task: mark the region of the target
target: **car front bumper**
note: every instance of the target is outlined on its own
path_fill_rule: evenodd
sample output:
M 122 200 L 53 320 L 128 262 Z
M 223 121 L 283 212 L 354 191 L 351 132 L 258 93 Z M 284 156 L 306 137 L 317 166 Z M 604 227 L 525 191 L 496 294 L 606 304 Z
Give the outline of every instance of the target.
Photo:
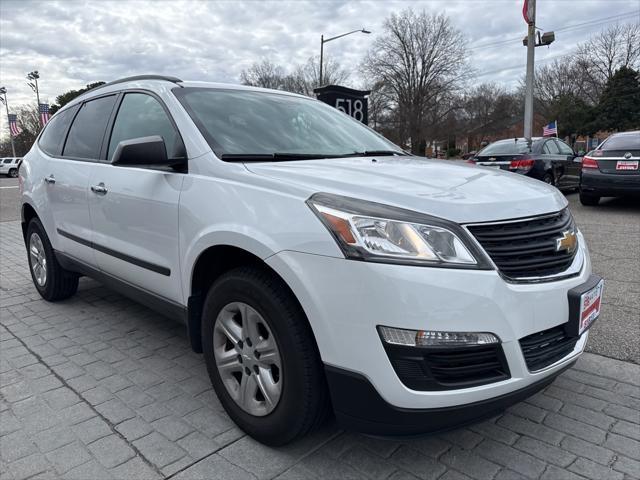
M 549 382 L 575 360 L 585 347 L 588 333 L 584 333 L 565 357 L 539 371 L 529 372 L 518 339 L 567 323 L 569 316 L 568 291 L 590 279 L 591 265 L 583 236 L 578 234 L 582 266 L 577 275 L 552 282 L 530 283 L 508 283 L 495 271 L 432 268 L 372 263 L 287 251 L 272 256 L 266 261 L 283 277 L 300 302 L 311 324 L 327 374 L 336 414 L 357 429 L 370 432 L 401 434 L 403 429 L 389 429 L 397 415 L 390 413 L 391 422 L 378 419 L 379 428 L 369 427 L 381 410 L 363 408 L 354 410 L 353 403 L 345 402 L 349 398 L 389 407 L 391 412 L 401 412 L 400 418 L 414 412 L 417 427 L 405 433 L 433 430 L 419 418 L 448 411 L 451 420 L 482 416 L 529 395 Z M 464 332 L 490 332 L 498 336 L 509 368 L 509 378 L 480 386 L 436 391 L 412 390 L 403 383 L 394 369 L 377 330 L 378 325 L 407 329 Z M 353 395 L 344 392 L 352 384 Z
M 598 170 L 586 169 L 582 171 L 580 186 L 581 192 L 597 196 L 611 196 L 640 195 L 640 173 L 636 174 L 616 174 L 604 173 Z

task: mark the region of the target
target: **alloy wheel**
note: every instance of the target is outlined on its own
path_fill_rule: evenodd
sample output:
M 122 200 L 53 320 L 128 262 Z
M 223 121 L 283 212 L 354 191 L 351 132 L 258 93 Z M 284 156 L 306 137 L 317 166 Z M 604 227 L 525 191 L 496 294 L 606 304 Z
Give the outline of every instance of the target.
M 274 336 L 267 322 L 255 309 L 243 302 L 233 302 L 226 305 L 217 316 L 213 334 L 213 346 L 215 361 L 221 380 L 230 396 L 241 409 L 254 416 L 265 416 L 272 412 L 278 404 L 282 391 L 282 366 L 281 356 Z
M 29 242 L 29 251 L 31 267 L 35 279 L 38 285 L 42 287 L 46 284 L 47 276 L 47 268 L 46 253 L 40 236 L 35 232 L 31 234 Z

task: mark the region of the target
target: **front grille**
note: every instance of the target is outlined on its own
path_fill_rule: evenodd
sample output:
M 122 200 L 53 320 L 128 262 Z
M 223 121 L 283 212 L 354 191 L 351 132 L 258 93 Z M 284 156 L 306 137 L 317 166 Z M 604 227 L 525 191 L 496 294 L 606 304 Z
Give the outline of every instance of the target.
M 469 226 L 469 230 L 482 246 L 502 273 L 509 278 L 543 277 L 560 273 L 568 269 L 572 263 L 577 249 L 570 253 L 565 250 L 556 251 L 557 240 L 563 237 L 564 232 L 575 231 L 575 225 L 568 209 L 562 211 L 551 215 L 521 221 Z
M 564 325 L 559 326 L 524 337 L 519 341 L 527 366 L 530 371 L 535 371 L 540 370 L 560 360 L 568 355 L 573 351 L 578 340 L 578 337 L 570 337 L 566 335 Z
M 501 345 L 466 346 L 452 348 L 446 347 L 428 348 L 387 345 L 385 347 L 395 371 L 402 382 L 408 387 L 414 390 L 428 391 L 467 388 L 499 381 L 510 378 L 510 372 Z

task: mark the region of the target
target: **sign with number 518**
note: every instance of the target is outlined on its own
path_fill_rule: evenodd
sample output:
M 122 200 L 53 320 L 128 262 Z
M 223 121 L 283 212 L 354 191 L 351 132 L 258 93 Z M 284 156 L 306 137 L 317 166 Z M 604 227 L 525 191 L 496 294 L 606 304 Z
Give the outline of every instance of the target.
M 335 108 L 342 111 L 348 115 L 352 117 L 361 122 L 363 122 L 364 118 L 364 103 L 362 99 L 342 98 L 336 98 L 335 103 Z
M 368 121 L 368 101 L 367 97 L 371 91 L 360 91 L 337 85 L 330 85 L 313 90 L 317 95 L 318 100 L 328 104 L 361 122 L 367 125 Z

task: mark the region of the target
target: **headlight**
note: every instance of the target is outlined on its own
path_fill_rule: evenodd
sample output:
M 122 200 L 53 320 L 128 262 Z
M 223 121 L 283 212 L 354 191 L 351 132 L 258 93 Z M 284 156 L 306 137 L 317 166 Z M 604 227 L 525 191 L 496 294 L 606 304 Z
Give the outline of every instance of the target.
M 309 199 L 307 203 L 333 235 L 347 258 L 371 261 L 466 268 L 486 268 L 484 257 L 469 241 L 463 240 L 465 233 L 458 225 L 439 219 L 425 215 L 379 204 L 326 194 L 316 194 Z

